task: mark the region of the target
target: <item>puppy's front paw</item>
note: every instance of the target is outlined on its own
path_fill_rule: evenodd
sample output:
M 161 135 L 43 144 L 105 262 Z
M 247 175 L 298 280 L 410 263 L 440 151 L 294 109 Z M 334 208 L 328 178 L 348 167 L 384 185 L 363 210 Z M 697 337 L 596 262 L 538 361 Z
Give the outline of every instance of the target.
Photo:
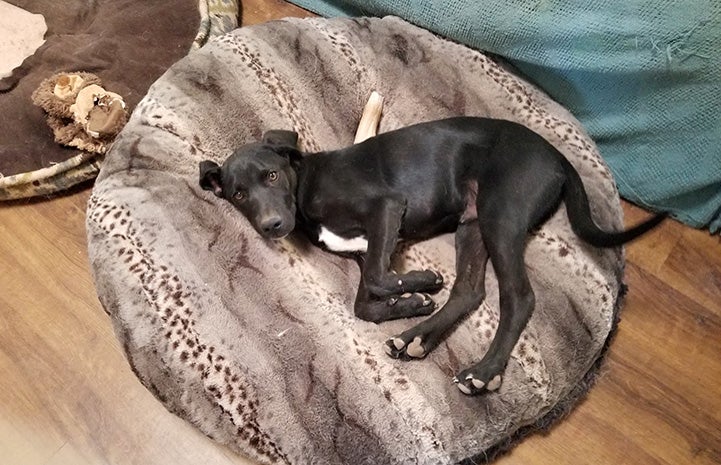
M 420 271 L 414 270 L 402 275 L 398 275 L 396 285 L 404 292 L 410 291 L 413 292 L 425 292 L 434 293 L 439 291 L 443 286 L 444 280 L 441 274 L 432 270 L 426 270 Z
M 429 269 L 424 271 L 432 274 L 433 278 L 433 286 L 442 287 L 444 282 L 444 278 L 440 272 L 433 270 Z

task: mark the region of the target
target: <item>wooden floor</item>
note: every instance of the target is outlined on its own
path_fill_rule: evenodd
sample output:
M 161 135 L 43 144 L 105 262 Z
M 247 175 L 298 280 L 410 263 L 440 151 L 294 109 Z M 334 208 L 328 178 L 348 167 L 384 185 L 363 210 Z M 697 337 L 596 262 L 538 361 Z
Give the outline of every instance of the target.
M 110 322 L 98 303 L 88 269 L 83 215 L 89 194 L 87 186 L 67 195 L 49 199 L 0 205 L 0 463 L 9 465 L 84 464 L 139 465 L 250 464 L 214 443 L 164 409 L 133 375 L 111 330 Z M 629 290 L 622 321 L 602 376 L 584 403 L 548 435 L 529 438 L 498 463 L 505 465 L 721 464 L 721 238 L 668 221 L 660 228 L 628 247 L 627 281 Z M 277 0 L 243 1 L 246 24 L 284 15 L 305 15 L 299 10 Z M 624 204 L 628 224 L 637 221 L 645 214 L 640 209 Z

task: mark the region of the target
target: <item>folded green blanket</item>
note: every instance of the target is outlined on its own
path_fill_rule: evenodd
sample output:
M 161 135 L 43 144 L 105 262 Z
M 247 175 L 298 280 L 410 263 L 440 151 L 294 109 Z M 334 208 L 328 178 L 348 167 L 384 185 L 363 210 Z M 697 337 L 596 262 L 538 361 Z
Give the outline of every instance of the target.
M 433 0 L 291 0 L 296 4 L 325 16 L 374 16 L 397 15 L 425 28 L 458 41 L 505 57 L 575 115 L 584 125 L 596 142 L 615 177 L 622 196 L 633 202 L 653 209 L 670 211 L 677 219 L 696 227 L 709 227 L 713 233 L 721 227 L 721 48 L 721 2 L 714 0 L 644 0 L 577 2 L 558 0 L 451 0 L 440 2 Z

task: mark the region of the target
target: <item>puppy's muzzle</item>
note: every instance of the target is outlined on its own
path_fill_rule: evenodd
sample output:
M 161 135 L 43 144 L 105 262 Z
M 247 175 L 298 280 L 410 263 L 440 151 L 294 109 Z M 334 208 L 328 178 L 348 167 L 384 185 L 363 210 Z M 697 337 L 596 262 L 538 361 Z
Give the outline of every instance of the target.
M 278 215 L 269 215 L 259 221 L 259 228 L 262 235 L 267 238 L 281 238 L 290 233 L 294 227 L 293 221 L 285 220 Z

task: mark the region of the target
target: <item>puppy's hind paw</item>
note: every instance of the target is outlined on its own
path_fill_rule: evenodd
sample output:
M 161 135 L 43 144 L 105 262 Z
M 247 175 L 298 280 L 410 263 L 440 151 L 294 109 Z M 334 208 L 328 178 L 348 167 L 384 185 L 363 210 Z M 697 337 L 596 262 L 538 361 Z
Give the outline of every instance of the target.
M 384 348 L 387 354 L 393 358 L 407 360 L 424 358 L 428 352 L 424 346 L 421 336 L 417 336 L 407 344 L 401 337 L 393 337 L 386 341 Z
M 427 352 L 423 345 L 423 341 L 420 337 L 416 337 L 408 343 L 399 337 L 393 337 L 386 341 L 384 348 L 387 354 L 393 358 L 406 360 L 422 358 L 426 356 Z
M 467 395 L 476 395 L 488 392 L 492 392 L 498 390 L 502 383 L 502 375 L 497 374 L 487 382 L 480 378 L 476 378 L 473 373 L 468 373 L 464 378 L 454 377 L 453 381 L 461 392 Z
M 387 340 L 384 345 L 384 349 L 387 354 L 391 357 L 397 359 L 401 357 L 404 347 L 405 349 L 406 344 L 403 340 L 399 338 L 394 337 Z
M 409 357 L 414 358 L 423 358 L 426 354 L 426 350 L 422 344 L 423 340 L 419 337 L 415 337 L 406 347 L 406 353 Z

